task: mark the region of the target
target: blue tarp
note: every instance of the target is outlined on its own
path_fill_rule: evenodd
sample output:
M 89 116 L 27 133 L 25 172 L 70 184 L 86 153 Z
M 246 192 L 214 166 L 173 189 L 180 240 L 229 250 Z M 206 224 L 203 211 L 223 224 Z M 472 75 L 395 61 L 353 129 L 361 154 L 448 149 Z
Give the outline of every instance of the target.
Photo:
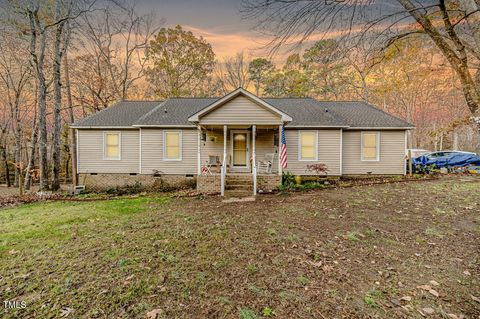
M 457 154 L 447 157 L 429 158 L 425 156 L 422 156 L 412 159 L 413 166 L 421 165 L 419 166 L 425 166 L 434 165 L 439 168 L 446 167 L 463 167 L 473 165 L 480 166 L 480 156 L 475 155 L 471 154 Z

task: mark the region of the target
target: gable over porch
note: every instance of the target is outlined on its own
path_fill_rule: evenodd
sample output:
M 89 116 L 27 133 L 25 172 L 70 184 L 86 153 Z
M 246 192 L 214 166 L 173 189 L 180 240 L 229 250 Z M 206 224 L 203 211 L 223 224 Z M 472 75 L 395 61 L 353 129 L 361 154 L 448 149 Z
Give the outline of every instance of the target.
M 188 120 L 197 126 L 198 133 L 197 166 L 197 175 L 220 173 L 221 181 L 221 194 L 224 194 L 225 188 L 226 174 L 241 173 L 251 174 L 253 186 L 253 195 L 256 195 L 257 185 L 258 166 L 264 167 L 263 174 L 270 174 L 275 173 L 281 175 L 281 165 L 279 165 L 279 149 L 281 132 L 283 125 L 291 121 L 291 117 L 249 92 L 239 88 L 192 116 Z M 257 157 L 259 153 L 261 157 Z

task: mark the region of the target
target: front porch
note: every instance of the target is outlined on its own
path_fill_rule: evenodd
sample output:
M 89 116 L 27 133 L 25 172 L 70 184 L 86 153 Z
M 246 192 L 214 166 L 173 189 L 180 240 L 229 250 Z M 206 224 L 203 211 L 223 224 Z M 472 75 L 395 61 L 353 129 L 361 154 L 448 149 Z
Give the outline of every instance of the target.
M 259 192 L 270 192 L 278 187 L 281 183 L 281 165 L 279 165 L 279 149 L 282 125 L 253 125 L 198 125 L 198 143 L 197 160 L 199 164 L 197 168 L 197 190 L 202 193 L 219 193 L 223 196 L 227 194 L 235 197 L 255 195 Z
M 225 196 L 226 186 L 241 186 L 234 183 L 228 185 L 230 179 L 235 179 L 233 174 L 244 173 L 249 174 L 236 179 L 242 179 L 242 189 L 246 189 L 245 184 L 251 188 L 251 195 L 256 195 L 258 188 L 258 175 L 282 176 L 282 169 L 279 163 L 279 145 L 281 145 L 281 134 L 283 125 L 292 121 L 291 117 L 249 92 L 240 88 L 223 97 L 189 117 L 189 121 L 197 126 L 198 132 L 197 168 L 198 184 L 197 189 L 203 193 L 202 178 L 219 189 L 220 195 Z M 217 177 L 201 177 L 205 176 L 217 176 L 213 174 L 220 174 L 220 186 Z M 274 181 L 278 182 L 279 178 L 275 177 Z

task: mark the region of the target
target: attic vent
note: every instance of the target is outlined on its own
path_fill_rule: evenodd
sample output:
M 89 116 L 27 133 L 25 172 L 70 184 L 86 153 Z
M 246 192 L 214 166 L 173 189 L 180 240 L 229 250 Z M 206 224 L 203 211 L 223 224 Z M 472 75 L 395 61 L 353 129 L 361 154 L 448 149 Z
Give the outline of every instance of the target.
M 165 106 L 164 111 L 164 113 L 167 113 L 167 110 Z

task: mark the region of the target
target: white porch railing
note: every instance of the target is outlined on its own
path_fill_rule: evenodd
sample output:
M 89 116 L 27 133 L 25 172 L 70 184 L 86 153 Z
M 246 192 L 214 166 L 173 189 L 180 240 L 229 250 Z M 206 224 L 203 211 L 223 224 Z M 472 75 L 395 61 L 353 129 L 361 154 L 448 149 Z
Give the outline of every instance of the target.
M 226 166 L 226 154 L 224 154 L 223 160 L 221 168 L 221 196 L 224 196 L 225 192 L 225 183 L 227 167 Z

